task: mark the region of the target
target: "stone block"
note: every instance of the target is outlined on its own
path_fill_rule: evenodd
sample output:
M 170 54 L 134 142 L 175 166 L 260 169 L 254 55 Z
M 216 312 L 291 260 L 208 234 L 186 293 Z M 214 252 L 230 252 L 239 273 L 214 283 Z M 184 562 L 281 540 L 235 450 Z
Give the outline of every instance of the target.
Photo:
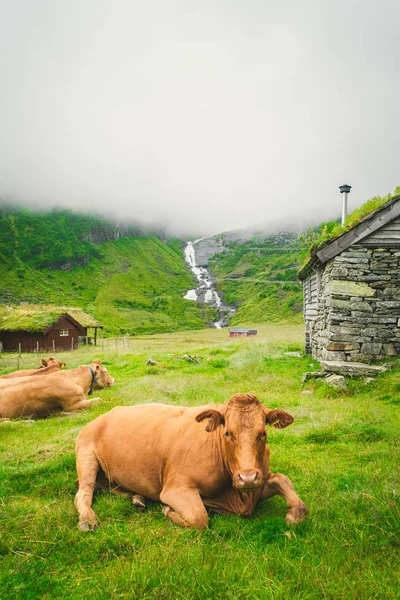
M 332 276 L 336 278 L 346 278 L 348 275 L 348 269 L 344 267 L 339 267 L 332 270 Z
M 366 249 L 360 249 L 362 248 L 355 250 L 348 250 L 342 253 L 341 255 L 342 257 L 357 258 L 366 258 L 368 255 Z
M 394 345 L 390 343 L 384 343 L 383 345 L 383 349 L 384 353 L 388 356 L 395 356 L 398 354 Z
M 356 377 L 374 376 L 380 373 L 387 371 L 386 367 L 370 365 L 358 362 L 335 361 L 321 360 L 320 363 L 323 370 L 330 373 L 334 373 Z
M 340 333 L 331 333 L 329 337 L 330 342 L 346 342 L 354 344 L 355 343 L 363 343 L 371 341 L 371 338 L 363 335 L 346 334 Z
M 381 308 L 400 309 L 400 301 L 394 301 L 382 300 L 380 299 L 376 301 L 376 307 Z
M 363 354 L 359 352 L 355 352 L 353 353 L 347 353 L 346 357 L 347 361 L 359 363 L 360 362 L 367 364 L 369 364 L 372 362 L 371 357 L 370 355 Z
M 379 355 L 382 349 L 382 344 L 380 343 L 368 342 L 362 344 L 361 348 L 361 352 L 363 353 L 375 355 Z
M 354 344 L 342 342 L 330 342 L 327 347 L 328 352 L 329 351 L 341 351 L 348 352 L 358 350 L 360 349 L 360 344 L 356 343 Z
M 338 280 L 332 279 L 327 285 L 327 294 L 334 294 L 342 296 L 369 297 L 375 295 L 376 291 L 370 287 L 367 283 L 362 282 L 358 282 Z
M 357 257 L 353 258 L 348 256 L 349 255 L 344 254 L 344 255 L 335 256 L 334 263 L 346 263 L 346 262 L 350 264 L 369 264 L 369 258 L 363 257 Z
M 400 298 L 400 286 L 399 288 L 389 287 L 385 287 L 384 291 L 383 289 L 383 294 L 386 296 L 390 296 L 397 299 L 398 298 Z
M 315 371 L 313 372 L 307 372 L 302 375 L 302 382 L 304 383 L 309 380 L 312 379 L 325 377 L 326 376 L 326 372 L 324 371 Z
M 347 385 L 345 379 L 343 375 L 332 374 L 324 379 L 324 382 L 333 387 L 341 389 L 347 389 Z
M 386 284 L 385 282 L 381 281 L 370 282 L 370 287 L 374 289 L 375 290 L 382 290 L 385 288 Z
M 361 300 L 357 302 L 352 302 L 349 300 L 345 300 L 341 299 L 331 298 L 329 306 L 333 308 L 337 308 L 337 309 L 350 311 L 353 310 L 368 312 L 372 312 L 372 306 L 368 302 Z
M 353 316 L 357 321 L 358 317 L 368 318 L 368 313 L 372 313 L 372 307 L 368 307 L 370 308 L 370 310 L 360 309 L 352 310 L 351 312 L 351 316 Z
M 386 338 L 391 337 L 392 333 L 392 331 L 385 326 L 379 326 L 379 324 L 376 328 L 370 327 L 372 328 L 366 327 L 363 331 L 363 335 L 374 339 L 381 338 Z
M 340 333 L 352 335 L 358 335 L 362 332 L 360 327 L 353 326 L 355 327 L 350 326 L 350 324 L 345 326 L 335 325 L 329 324 L 328 329 L 329 332 L 334 333 Z M 363 334 L 365 333 L 363 329 Z
M 383 275 L 385 274 L 380 275 L 374 274 L 371 274 L 363 276 L 363 281 L 368 282 L 387 281 L 388 281 L 392 278 L 388 275 Z

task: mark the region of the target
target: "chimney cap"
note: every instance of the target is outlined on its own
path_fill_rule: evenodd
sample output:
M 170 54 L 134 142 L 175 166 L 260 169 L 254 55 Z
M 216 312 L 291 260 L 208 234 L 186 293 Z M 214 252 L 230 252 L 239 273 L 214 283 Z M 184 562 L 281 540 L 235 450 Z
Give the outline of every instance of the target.
M 341 186 L 339 186 L 340 193 L 349 193 L 351 189 L 352 186 L 348 185 L 349 184 L 345 184 Z

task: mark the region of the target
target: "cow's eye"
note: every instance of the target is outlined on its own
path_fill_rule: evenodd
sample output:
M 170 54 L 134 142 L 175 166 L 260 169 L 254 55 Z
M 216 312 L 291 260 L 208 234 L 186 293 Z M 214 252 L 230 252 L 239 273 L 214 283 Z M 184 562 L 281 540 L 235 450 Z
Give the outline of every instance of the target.
M 225 431 L 224 434 L 226 437 L 230 437 L 230 433 L 227 431 Z

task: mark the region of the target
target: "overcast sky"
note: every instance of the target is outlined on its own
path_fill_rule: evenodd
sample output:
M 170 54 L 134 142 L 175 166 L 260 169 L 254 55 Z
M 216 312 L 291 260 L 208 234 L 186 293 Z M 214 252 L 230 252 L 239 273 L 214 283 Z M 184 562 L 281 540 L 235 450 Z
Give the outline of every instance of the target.
M 0 0 L 0 197 L 39 207 L 62 206 L 170 227 L 179 233 L 205 235 L 266 222 L 308 223 L 341 215 L 340 184 L 347 183 L 353 186 L 349 199 L 350 211 L 377 194 L 383 196 L 400 184 L 400 44 L 399 40 L 400 2 L 393 0 L 301 0 L 277 1 L 263 0 Z

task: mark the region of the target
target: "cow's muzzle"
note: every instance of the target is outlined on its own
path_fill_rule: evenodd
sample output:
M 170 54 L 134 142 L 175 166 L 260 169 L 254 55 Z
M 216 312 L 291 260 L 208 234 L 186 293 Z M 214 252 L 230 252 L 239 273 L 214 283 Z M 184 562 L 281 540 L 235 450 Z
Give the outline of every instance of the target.
M 256 469 L 252 470 L 244 470 L 237 473 L 234 477 L 233 482 L 233 486 L 239 490 L 248 491 L 259 488 L 263 485 L 263 478 L 260 470 Z

